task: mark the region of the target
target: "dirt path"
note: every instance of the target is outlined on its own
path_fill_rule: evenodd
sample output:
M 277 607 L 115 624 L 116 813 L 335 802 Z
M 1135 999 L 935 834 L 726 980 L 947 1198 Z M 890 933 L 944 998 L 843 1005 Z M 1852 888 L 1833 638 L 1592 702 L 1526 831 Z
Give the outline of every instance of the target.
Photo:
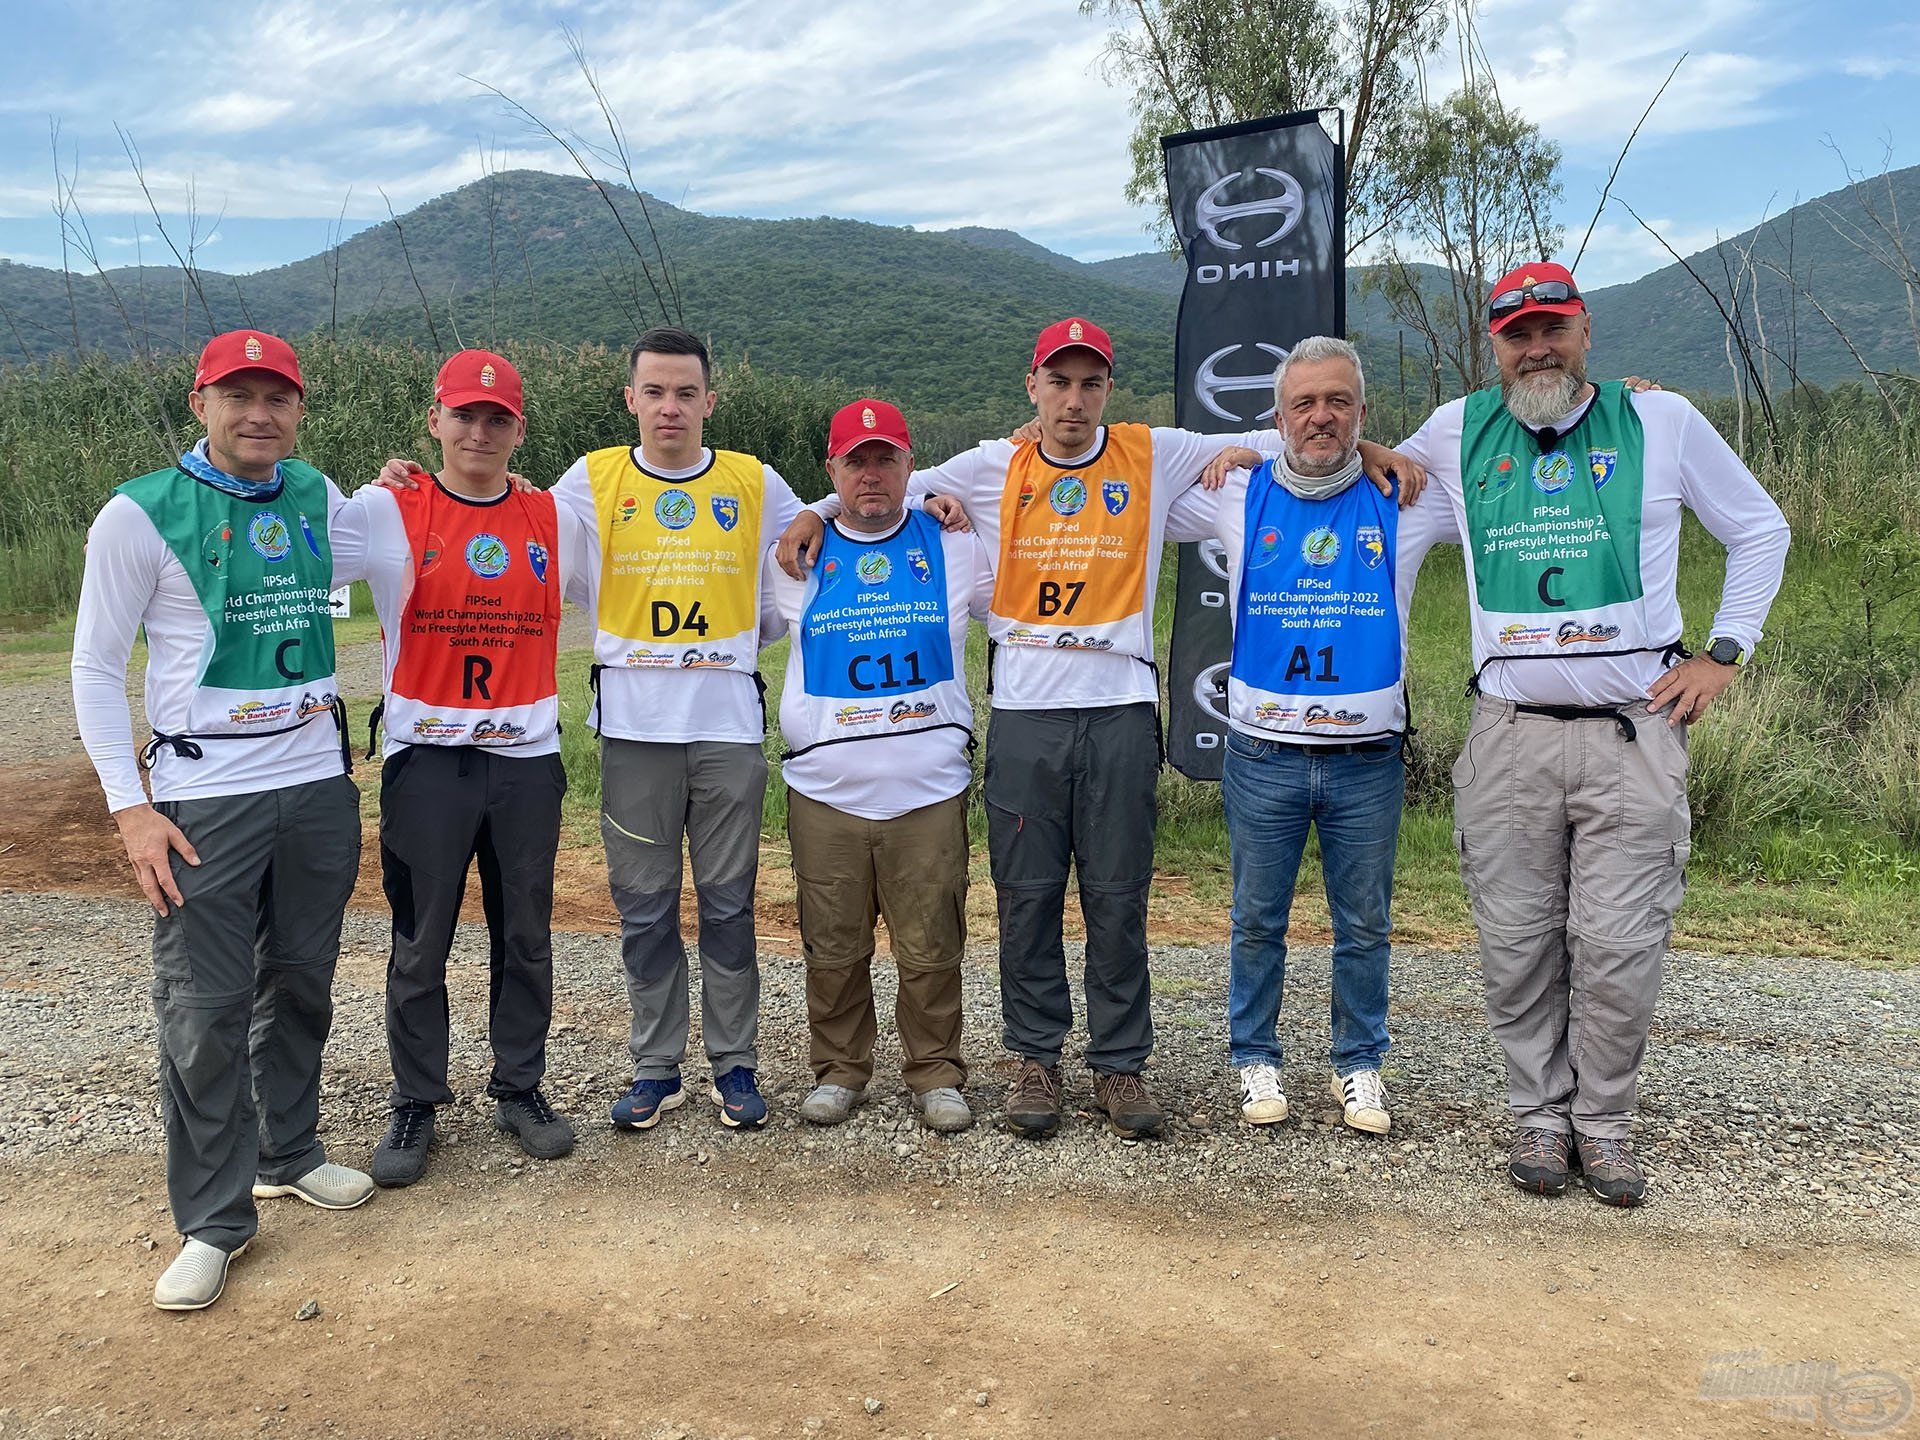
M 1192 1214 L 1068 1199 L 1017 1204 L 844 1186 L 819 1197 L 766 1189 L 744 1162 L 690 1168 L 667 1192 L 638 1193 L 617 1166 L 481 1174 L 482 1143 L 419 1188 L 337 1216 L 278 1201 L 219 1308 L 196 1316 L 163 1316 L 145 1303 L 155 1262 L 138 1237 L 163 1226 L 149 1165 L 107 1161 L 10 1183 L 0 1213 L 0 1325 L 9 1337 L 0 1419 L 8 1435 L 979 1435 L 1725 1435 L 1864 1432 L 1788 1424 L 1765 1401 L 1700 1398 L 1715 1356 L 1756 1349 L 1781 1362 L 1834 1360 L 1840 1373 L 1914 1367 L 1912 1258 L 1852 1250 L 1745 1252 L 1712 1235 L 1681 1246 L 1621 1237 L 1602 1254 L 1558 1242 L 1552 1230 L 1437 1233 L 1417 1222 L 1295 1222 L 1282 1212 Z M 322 1314 L 295 1321 L 308 1299 Z

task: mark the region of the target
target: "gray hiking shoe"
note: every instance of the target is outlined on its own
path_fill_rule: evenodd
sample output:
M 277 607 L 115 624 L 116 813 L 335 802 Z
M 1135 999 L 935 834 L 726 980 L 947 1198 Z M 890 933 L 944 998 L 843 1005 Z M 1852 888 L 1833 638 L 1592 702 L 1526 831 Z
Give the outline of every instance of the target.
M 1644 1202 L 1648 1178 L 1625 1140 L 1587 1136 L 1576 1133 L 1574 1140 L 1577 1166 L 1587 1187 L 1601 1203 L 1622 1207 L 1634 1207 Z
M 864 1088 L 858 1089 L 838 1085 L 822 1084 L 815 1087 L 801 1103 L 799 1113 L 802 1119 L 812 1124 L 824 1126 L 836 1125 L 846 1121 L 854 1109 L 864 1102 L 866 1095 Z
M 178 1311 L 195 1310 L 208 1307 L 220 1297 L 231 1262 L 246 1251 L 246 1242 L 230 1253 L 196 1239 L 187 1239 L 179 1254 L 157 1280 L 152 1301 L 157 1308 Z
M 370 1176 L 340 1165 L 325 1163 L 288 1182 L 276 1184 L 256 1180 L 251 1192 L 255 1199 L 293 1196 L 317 1207 L 334 1210 L 352 1209 L 365 1202 L 374 1192 L 375 1186 Z
M 940 1133 L 957 1133 L 970 1129 L 974 1122 L 973 1113 L 959 1090 L 953 1087 L 939 1087 L 914 1096 L 924 1126 L 929 1130 Z
M 556 1113 L 537 1087 L 531 1090 L 498 1098 L 493 1123 L 502 1131 L 516 1136 L 524 1152 L 531 1157 L 548 1160 L 564 1157 L 574 1149 L 575 1135 L 570 1122 Z
M 1569 1159 L 1570 1137 L 1563 1132 L 1543 1127 L 1525 1126 L 1516 1131 L 1509 1157 L 1509 1178 L 1517 1188 L 1542 1195 L 1557 1196 L 1565 1193 L 1570 1177 Z
M 429 1150 L 433 1140 L 435 1119 L 433 1106 L 407 1101 L 392 1108 L 388 1130 L 374 1150 L 371 1165 L 371 1177 L 376 1185 L 385 1188 L 405 1187 L 418 1181 L 426 1169 Z

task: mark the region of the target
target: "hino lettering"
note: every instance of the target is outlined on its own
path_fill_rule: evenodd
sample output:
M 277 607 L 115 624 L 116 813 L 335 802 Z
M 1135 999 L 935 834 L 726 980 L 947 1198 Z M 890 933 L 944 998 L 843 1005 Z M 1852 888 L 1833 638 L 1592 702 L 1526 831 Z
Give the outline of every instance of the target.
M 1269 260 L 1237 262 L 1224 266 L 1217 263 L 1209 263 L 1196 266 L 1193 271 L 1193 279 L 1199 284 L 1211 284 L 1244 279 L 1263 279 L 1290 276 L 1296 277 L 1301 274 L 1302 262 L 1296 258 L 1291 260 Z

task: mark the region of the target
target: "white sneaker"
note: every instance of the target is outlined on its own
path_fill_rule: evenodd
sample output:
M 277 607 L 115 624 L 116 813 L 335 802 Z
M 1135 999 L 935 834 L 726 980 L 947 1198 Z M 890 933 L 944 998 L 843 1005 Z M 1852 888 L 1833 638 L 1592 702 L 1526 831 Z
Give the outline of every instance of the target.
M 1256 1125 L 1271 1125 L 1284 1121 L 1288 1113 L 1288 1104 L 1281 1089 L 1279 1068 L 1271 1064 L 1257 1063 L 1239 1068 L 1242 1093 L 1241 1112 L 1244 1120 Z
M 969 1129 L 974 1123 L 973 1113 L 959 1090 L 954 1087 L 938 1087 L 914 1097 L 925 1128 L 938 1133 L 958 1133 Z
M 865 1090 L 842 1086 L 823 1084 L 815 1087 L 801 1103 L 799 1113 L 802 1119 L 812 1124 L 827 1126 L 841 1124 L 849 1118 L 854 1108 L 863 1103 L 866 1097 Z
M 336 1210 L 351 1209 L 365 1202 L 374 1192 L 374 1182 L 368 1174 L 327 1162 L 284 1184 L 270 1184 L 256 1180 L 251 1192 L 255 1199 L 293 1196 L 321 1208 Z
M 246 1251 L 246 1242 L 230 1253 L 215 1246 L 191 1238 L 186 1240 L 179 1254 L 158 1279 L 154 1288 L 153 1303 L 157 1308 L 174 1311 L 198 1310 L 212 1305 L 222 1294 L 228 1269 L 232 1261 Z
M 1332 1093 L 1343 1105 L 1345 1122 L 1349 1127 L 1368 1133 L 1382 1135 L 1389 1133 L 1391 1123 L 1384 1087 L 1377 1069 L 1362 1069 L 1344 1077 L 1335 1074 L 1332 1081 Z

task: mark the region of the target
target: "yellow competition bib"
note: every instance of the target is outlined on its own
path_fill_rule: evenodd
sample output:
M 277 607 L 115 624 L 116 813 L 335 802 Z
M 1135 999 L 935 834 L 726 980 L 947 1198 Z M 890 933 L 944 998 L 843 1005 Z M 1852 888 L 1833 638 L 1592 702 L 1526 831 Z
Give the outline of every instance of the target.
M 1147 569 L 1151 532 L 1152 443 L 1149 427 L 1136 424 L 1109 426 L 1101 453 L 1077 467 L 1061 467 L 1048 461 L 1034 442 L 1019 447 L 1010 463 L 1001 502 L 1001 544 L 988 630 L 999 644 L 1142 654 L 1145 638 L 1143 614 L 1149 595 Z
M 603 559 L 599 595 L 595 652 L 599 664 L 619 669 L 734 670 L 752 673 L 757 652 L 759 552 L 765 474 L 758 458 L 736 452 L 714 451 L 711 465 L 696 478 L 667 480 L 640 469 L 628 447 L 592 451 L 586 458 L 599 524 Z

